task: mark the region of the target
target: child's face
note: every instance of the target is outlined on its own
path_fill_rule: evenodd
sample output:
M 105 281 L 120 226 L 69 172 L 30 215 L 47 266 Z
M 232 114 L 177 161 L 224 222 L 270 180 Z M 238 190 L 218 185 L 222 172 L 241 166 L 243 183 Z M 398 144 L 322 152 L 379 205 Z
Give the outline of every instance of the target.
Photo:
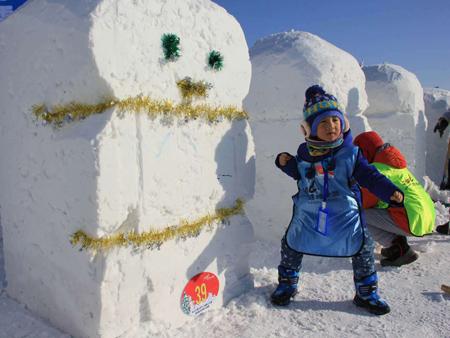
M 334 141 L 338 139 L 341 133 L 341 124 L 340 119 L 336 116 L 328 116 L 319 122 L 317 129 L 317 137 L 322 140 L 325 141 Z

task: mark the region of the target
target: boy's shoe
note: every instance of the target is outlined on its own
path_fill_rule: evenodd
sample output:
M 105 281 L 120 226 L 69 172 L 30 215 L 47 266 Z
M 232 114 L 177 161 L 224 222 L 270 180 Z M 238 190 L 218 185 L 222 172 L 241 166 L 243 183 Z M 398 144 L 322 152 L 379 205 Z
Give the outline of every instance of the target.
M 396 258 L 392 259 L 387 258 L 380 260 L 381 267 L 382 266 L 394 266 L 398 267 L 404 265 L 409 264 L 417 260 L 418 258 L 418 254 L 411 248 L 409 248 L 404 254 Z
M 436 229 L 437 232 L 442 234 L 449 235 L 450 233 L 450 231 L 449 222 L 446 223 L 442 225 L 437 226 Z
M 386 314 L 390 312 L 390 307 L 385 301 L 381 299 L 377 292 L 377 284 L 378 280 L 376 272 L 360 280 L 355 280 L 355 284 L 356 294 L 353 300 L 354 304 L 358 306 L 367 309 L 371 313 L 378 315 L 382 315 Z
M 285 306 L 289 304 L 291 300 L 297 293 L 297 285 L 299 278 L 299 271 L 294 270 L 286 268 L 280 265 L 278 268 L 278 278 L 279 284 L 275 290 L 271 295 L 271 303 L 275 305 L 281 306 Z

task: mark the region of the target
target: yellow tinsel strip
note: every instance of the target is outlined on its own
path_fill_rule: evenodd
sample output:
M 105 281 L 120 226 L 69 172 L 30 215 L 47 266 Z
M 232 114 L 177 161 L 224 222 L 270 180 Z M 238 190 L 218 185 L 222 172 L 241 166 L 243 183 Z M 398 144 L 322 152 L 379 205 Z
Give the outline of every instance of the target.
M 163 243 L 169 240 L 176 239 L 184 239 L 198 236 L 203 228 L 207 226 L 211 227 L 214 222 L 221 222 L 232 216 L 242 213 L 244 204 L 241 199 L 237 199 L 235 205 L 230 208 L 224 208 L 218 209 L 214 215 L 207 215 L 192 222 L 184 220 L 180 222 L 181 226 L 172 226 L 168 227 L 163 230 L 144 232 L 140 234 L 133 232 L 115 234 L 110 236 L 106 236 L 99 238 L 94 238 L 85 233 L 84 231 L 80 230 L 72 234 L 70 241 L 73 246 L 80 244 L 82 249 L 97 251 L 106 251 L 116 247 L 124 247 L 128 246 L 153 248 L 158 247 Z
M 214 107 L 207 104 L 196 105 L 182 104 L 174 104 L 170 101 L 166 100 L 155 100 L 145 96 L 139 96 L 120 100 L 108 98 L 97 104 L 85 104 L 76 102 L 72 102 L 64 105 L 56 105 L 51 109 L 47 109 L 46 105 L 40 104 L 32 107 L 33 114 L 39 119 L 58 127 L 66 122 L 77 121 L 81 120 L 91 115 L 102 113 L 108 109 L 117 106 L 118 110 L 126 112 L 145 113 L 151 118 L 155 118 L 159 115 L 164 115 L 190 119 L 203 118 L 211 122 L 218 121 L 221 117 L 229 120 L 238 119 L 247 119 L 248 115 L 246 111 L 240 110 L 232 106 L 218 107 Z

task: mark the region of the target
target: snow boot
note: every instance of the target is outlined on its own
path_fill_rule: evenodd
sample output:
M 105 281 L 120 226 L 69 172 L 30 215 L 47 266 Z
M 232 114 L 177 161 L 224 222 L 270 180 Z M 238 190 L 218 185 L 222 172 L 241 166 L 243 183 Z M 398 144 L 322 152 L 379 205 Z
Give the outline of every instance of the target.
M 293 269 L 289 269 L 284 267 L 280 265 L 278 268 L 278 278 L 279 284 L 275 290 L 271 295 L 271 300 L 272 304 L 280 306 L 285 306 L 289 304 L 291 300 L 297 293 L 297 285 L 299 278 L 299 271 Z
M 353 300 L 354 304 L 358 306 L 367 309 L 371 313 L 378 315 L 382 315 L 386 314 L 390 312 L 390 307 L 385 301 L 381 299 L 377 292 L 378 277 L 376 271 L 374 273 L 362 279 L 353 281 L 355 282 L 356 295 Z
M 379 261 L 382 266 L 400 266 L 412 263 L 418 259 L 418 254 L 408 245 L 407 240 L 405 236 L 397 236 L 393 241 L 391 247 L 381 249 L 381 256 L 387 257 Z
M 449 222 L 446 223 L 442 225 L 440 225 L 436 227 L 436 231 L 441 234 L 450 235 L 450 231 Z

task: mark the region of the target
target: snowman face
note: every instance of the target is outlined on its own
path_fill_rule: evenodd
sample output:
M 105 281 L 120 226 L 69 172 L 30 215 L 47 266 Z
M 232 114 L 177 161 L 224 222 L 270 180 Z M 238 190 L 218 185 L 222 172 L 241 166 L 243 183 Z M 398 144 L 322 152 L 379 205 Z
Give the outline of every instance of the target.
M 115 6 L 103 4 L 95 10 L 96 19 L 91 30 L 92 50 L 95 58 L 103 61 L 98 63 L 99 73 L 112 88 L 113 94 L 116 98 L 131 97 L 138 95 L 149 96 L 156 99 L 168 99 L 175 102 L 181 102 L 182 98 L 177 83 L 189 77 L 193 82 L 210 84 L 207 97 L 200 101 L 216 106 L 221 105 L 232 105 L 240 107 L 249 87 L 251 71 L 246 42 L 240 27 L 233 18 L 220 7 L 207 0 L 170 1 L 170 6 L 163 0 L 146 3 L 146 10 L 139 9 L 131 3 L 119 0 Z M 161 41 L 164 34 L 175 34 L 179 39 L 179 57 L 171 61 L 165 59 Z M 213 70 L 208 63 L 209 54 L 213 51 L 218 51 L 224 58 L 222 71 Z
M 148 231 L 150 226 L 161 229 L 169 225 L 179 224 L 180 219 L 192 219 L 213 212 L 218 207 L 230 207 L 242 194 L 237 187 L 250 186 L 252 179 L 243 180 L 244 165 L 254 153 L 247 121 L 224 121 L 212 125 L 200 119 L 187 123 L 167 125 L 132 114 L 126 114 L 124 119 L 116 119 L 114 115 L 104 130 L 98 149 L 106 149 L 99 151 L 100 174 L 98 179 L 97 200 L 106 201 L 99 206 L 99 227 L 109 233 L 126 229 L 127 224 L 140 224 L 136 231 Z M 206 84 L 207 96 L 192 97 L 192 103 L 206 104 L 212 107 L 234 106 L 240 108 L 249 88 L 251 72 L 247 45 L 239 24 L 220 7 L 207 0 L 142 1 L 138 10 L 130 1 L 105 1 L 94 12 L 95 20 L 90 32 L 92 52 L 99 74 L 111 89 L 113 98 L 123 99 L 140 95 L 149 97 L 155 100 L 166 100 L 182 104 L 184 100 L 179 84 L 189 78 L 193 84 Z M 166 60 L 161 38 L 166 34 L 175 34 L 179 39 L 179 56 Z M 224 65 L 221 71 L 213 70 L 207 62 L 212 50 L 221 52 Z M 113 187 L 110 183 L 111 176 L 117 182 Z M 129 164 L 124 172 L 122 163 Z

